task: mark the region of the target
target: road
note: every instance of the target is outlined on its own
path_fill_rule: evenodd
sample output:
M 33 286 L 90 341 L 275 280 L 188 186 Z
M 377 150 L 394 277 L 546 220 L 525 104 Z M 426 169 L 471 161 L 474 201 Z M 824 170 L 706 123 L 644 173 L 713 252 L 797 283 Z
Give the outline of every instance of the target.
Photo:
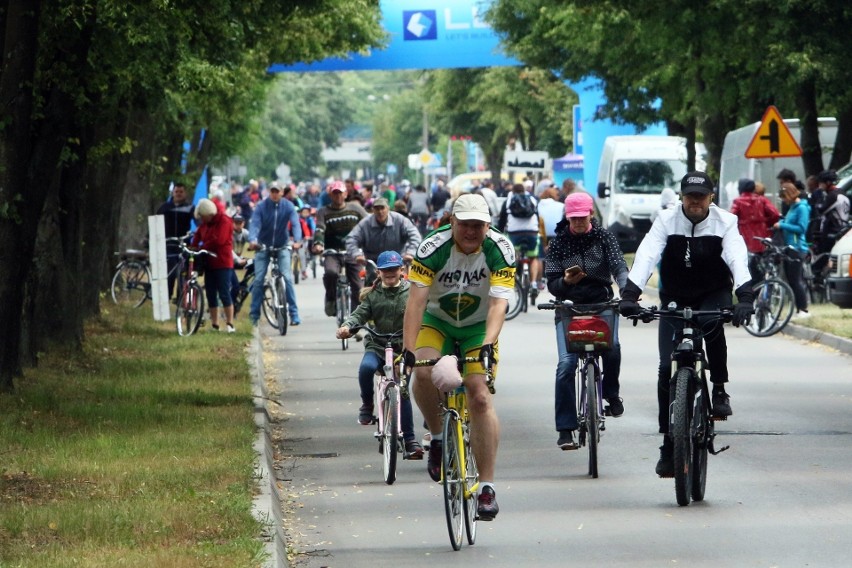
M 423 462 L 400 461 L 398 480 L 391 487 L 382 482 L 381 459 L 371 428 L 356 424 L 359 402 L 356 375 L 363 344 L 353 342 L 345 353 L 333 336 L 334 322 L 322 314 L 320 280 L 308 280 L 297 287 L 303 324 L 280 338 L 262 323 L 267 374 L 275 376 L 285 418 L 276 436 L 277 479 L 287 497 L 284 527 L 295 555 L 293 565 L 319 567 L 486 565 L 490 568 L 509 566 L 768 566 L 848 566 L 852 540 L 852 437 L 852 367 L 849 356 L 783 336 L 757 339 L 736 328 L 728 331 L 733 418 L 717 424 L 717 446 L 730 444 L 731 449 L 710 459 L 706 500 L 686 507 L 676 506 L 673 481 L 660 479 L 654 474 L 660 440 L 656 423 L 656 324 L 622 325 L 624 417 L 609 420 L 599 449 L 599 479 L 586 477 L 587 451 L 559 452 L 553 422 L 553 380 L 556 358 L 552 314 L 538 311 L 522 314 L 503 328 L 496 404 L 502 427 L 496 482 L 501 513 L 493 523 L 479 522 L 477 543 L 452 552 L 447 534 L 440 486 L 429 479 Z

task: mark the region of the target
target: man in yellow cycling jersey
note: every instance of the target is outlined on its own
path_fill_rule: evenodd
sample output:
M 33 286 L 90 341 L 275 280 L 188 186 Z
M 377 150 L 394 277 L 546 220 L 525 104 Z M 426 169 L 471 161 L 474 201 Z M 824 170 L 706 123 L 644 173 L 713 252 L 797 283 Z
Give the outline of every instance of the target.
M 492 520 L 499 511 L 493 484 L 495 460 L 499 439 L 499 424 L 481 360 L 486 357 L 495 362 L 498 357 L 497 340 L 504 322 L 508 301 L 514 288 L 515 254 L 511 242 L 501 233 L 490 227 L 491 216 L 485 198 L 476 194 L 464 194 L 454 202 L 450 224 L 439 228 L 418 246 L 409 274 L 411 288 L 404 319 L 404 357 L 407 366 L 413 366 L 415 359 L 433 359 L 453 352 L 454 343 L 459 342 L 462 355 L 480 358 L 478 363 L 464 365 L 463 374 L 471 420 L 471 442 L 480 474 L 480 490 L 477 513 L 480 520 Z M 431 478 L 439 482 L 442 446 L 442 427 L 440 413 L 441 395 L 431 382 L 432 367 L 418 367 L 413 382 L 413 393 L 432 435 L 427 468 Z

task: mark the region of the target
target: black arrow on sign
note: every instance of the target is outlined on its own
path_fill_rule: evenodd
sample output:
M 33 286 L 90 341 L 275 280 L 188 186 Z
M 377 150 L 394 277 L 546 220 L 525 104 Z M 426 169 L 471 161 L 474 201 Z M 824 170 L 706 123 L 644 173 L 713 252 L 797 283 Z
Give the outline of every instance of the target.
M 773 119 L 768 122 L 769 135 L 760 136 L 760 139 L 769 140 L 769 153 L 780 153 L 780 143 L 779 130 L 777 121 Z

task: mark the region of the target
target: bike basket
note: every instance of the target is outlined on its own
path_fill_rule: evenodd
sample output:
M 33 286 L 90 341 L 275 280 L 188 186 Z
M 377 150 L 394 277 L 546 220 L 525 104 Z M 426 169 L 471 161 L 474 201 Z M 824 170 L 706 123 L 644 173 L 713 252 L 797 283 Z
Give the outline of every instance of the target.
M 601 313 L 585 315 L 567 314 L 563 317 L 568 353 L 584 353 L 592 351 L 599 352 L 612 350 L 613 344 L 613 331 L 615 327 L 615 320 L 618 316 L 614 310 L 607 310 Z

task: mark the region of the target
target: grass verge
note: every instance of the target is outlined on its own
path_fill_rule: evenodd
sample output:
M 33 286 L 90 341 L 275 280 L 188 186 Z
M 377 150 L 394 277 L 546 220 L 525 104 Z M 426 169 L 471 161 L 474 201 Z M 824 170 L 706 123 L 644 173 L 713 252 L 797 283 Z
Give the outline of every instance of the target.
M 50 353 L 16 382 L 16 393 L 0 396 L 0 564 L 5 567 L 124 566 L 217 567 L 256 566 L 262 563 L 263 545 L 257 538 L 262 528 L 250 513 L 255 485 L 253 442 L 255 435 L 249 371 L 244 350 L 251 336 L 247 329 L 234 334 L 212 333 L 203 327 L 194 337 L 178 338 L 172 322 L 153 322 L 149 308 L 123 309 L 110 305 L 110 312 L 88 323 L 83 353 Z

